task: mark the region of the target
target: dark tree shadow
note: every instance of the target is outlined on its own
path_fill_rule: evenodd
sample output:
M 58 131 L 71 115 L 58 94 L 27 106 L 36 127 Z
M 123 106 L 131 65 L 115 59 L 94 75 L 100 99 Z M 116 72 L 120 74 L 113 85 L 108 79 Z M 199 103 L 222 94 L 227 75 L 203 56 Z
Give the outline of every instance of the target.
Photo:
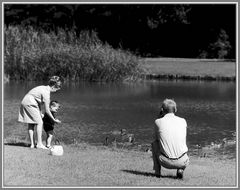
M 121 170 L 121 171 L 137 175 L 142 175 L 150 177 L 158 177 L 153 173 L 140 171 L 132 170 Z M 168 175 L 163 176 L 165 175 L 161 175 L 160 178 L 170 178 L 175 179 L 178 177 L 174 176 Z
M 4 143 L 4 145 L 15 146 L 29 147 L 30 147 L 30 144 L 22 142 L 11 142 L 7 143 Z

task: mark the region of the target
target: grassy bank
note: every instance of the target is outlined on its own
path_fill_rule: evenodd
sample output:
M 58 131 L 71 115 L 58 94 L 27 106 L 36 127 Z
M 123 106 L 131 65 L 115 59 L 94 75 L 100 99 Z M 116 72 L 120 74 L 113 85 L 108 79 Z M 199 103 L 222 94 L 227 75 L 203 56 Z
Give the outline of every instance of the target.
M 222 160 L 206 158 L 199 158 L 190 155 L 191 164 L 185 171 L 183 180 L 176 179 L 176 170 L 162 169 L 162 178 L 156 178 L 152 169 L 152 164 L 151 153 L 136 151 L 124 150 L 105 147 L 96 147 L 85 144 L 81 144 L 77 146 L 63 146 L 64 150 L 64 155 L 59 157 L 50 155 L 48 150 L 31 149 L 23 146 L 16 146 L 5 145 L 3 151 L 3 175 L 4 173 L 3 182 L 4 186 L 16 186 L 20 187 L 25 186 L 64 186 L 71 187 L 94 186 L 124 187 L 129 186 L 160 187 L 168 186 L 176 187 L 189 186 L 196 187 L 209 186 L 223 187 L 236 185 L 236 164 L 235 160 Z
M 147 79 L 180 79 L 203 80 L 225 80 L 236 81 L 236 62 L 232 61 L 215 60 L 207 59 L 194 59 L 172 58 L 147 58 L 142 60 L 141 66 L 146 70 L 145 74 Z

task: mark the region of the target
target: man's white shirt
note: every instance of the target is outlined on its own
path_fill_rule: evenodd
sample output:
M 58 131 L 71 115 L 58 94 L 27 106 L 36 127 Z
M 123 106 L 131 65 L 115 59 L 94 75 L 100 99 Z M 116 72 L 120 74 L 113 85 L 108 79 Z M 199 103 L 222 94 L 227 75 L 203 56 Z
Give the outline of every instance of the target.
M 188 149 L 186 143 L 187 128 L 187 124 L 185 119 L 177 116 L 176 117 L 174 113 L 167 113 L 163 118 L 157 119 L 155 121 L 155 137 L 160 143 L 160 151 L 166 155 L 170 158 L 178 158 L 184 153 L 188 151 Z

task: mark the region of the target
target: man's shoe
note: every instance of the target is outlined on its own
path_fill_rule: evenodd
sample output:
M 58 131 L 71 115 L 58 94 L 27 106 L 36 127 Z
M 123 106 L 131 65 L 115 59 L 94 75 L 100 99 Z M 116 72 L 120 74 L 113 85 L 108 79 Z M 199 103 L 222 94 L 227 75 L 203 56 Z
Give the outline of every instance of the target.
M 183 169 L 178 169 L 177 172 L 177 178 L 179 179 L 183 179 Z

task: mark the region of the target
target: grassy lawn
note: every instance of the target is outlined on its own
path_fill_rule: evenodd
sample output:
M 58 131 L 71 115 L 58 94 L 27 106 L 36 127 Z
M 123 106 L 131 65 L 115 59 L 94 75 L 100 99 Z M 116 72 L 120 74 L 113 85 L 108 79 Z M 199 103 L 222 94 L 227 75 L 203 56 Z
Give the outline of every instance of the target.
M 4 145 L 3 154 L 3 183 L 5 187 L 18 187 L 37 186 L 60 187 L 64 186 L 71 187 L 78 187 L 89 186 L 94 187 L 98 186 L 113 187 L 131 187 L 135 186 L 154 187 L 162 187 L 166 186 L 179 187 L 185 186 L 200 187 L 213 186 L 217 187 L 236 186 L 236 160 L 225 160 L 195 157 L 190 155 L 190 159 L 191 163 L 185 171 L 183 180 L 176 179 L 176 170 L 162 169 L 162 178 L 155 178 L 152 164 L 151 153 L 129 150 L 124 150 L 107 147 L 97 147 L 84 144 L 71 146 L 63 145 L 64 151 L 64 156 L 54 156 L 50 155 L 48 150 L 31 149 L 23 146 L 18 146 Z
M 158 75 L 169 75 L 190 76 L 198 76 L 202 77 L 206 76 L 219 77 L 235 77 L 236 75 L 236 62 L 234 62 L 228 61 L 228 62 L 213 60 L 188 59 L 174 58 L 145 58 L 142 63 L 142 67 L 146 69 L 147 74 Z

